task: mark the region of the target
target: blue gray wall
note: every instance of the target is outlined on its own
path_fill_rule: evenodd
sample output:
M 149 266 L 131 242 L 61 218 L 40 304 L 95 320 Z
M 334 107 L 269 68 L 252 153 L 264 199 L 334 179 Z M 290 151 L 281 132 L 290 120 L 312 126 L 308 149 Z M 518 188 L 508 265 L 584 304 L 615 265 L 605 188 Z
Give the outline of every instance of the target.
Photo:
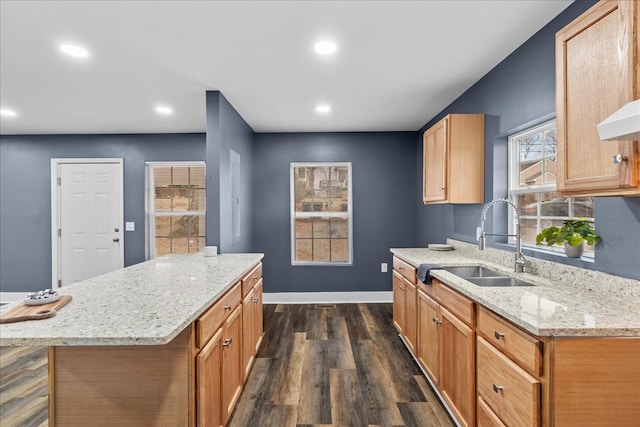
M 415 143 L 416 132 L 395 133 L 348 133 L 256 134 L 255 153 L 254 188 L 254 250 L 265 253 L 264 268 L 265 292 L 304 292 L 389 291 L 391 287 L 391 273 L 380 273 L 381 262 L 391 263 L 392 257 L 389 248 L 423 246 L 427 243 L 415 235 L 416 211 L 414 202 L 416 191 Z M 291 266 L 290 202 L 290 162 L 328 162 L 352 162 L 353 200 L 353 266 Z
M 205 136 L 201 134 L 155 134 L 151 135 L 49 135 L 27 136 L 0 136 L 0 290 L 4 292 L 25 292 L 51 287 L 51 199 L 50 158 L 94 158 L 105 157 L 124 158 L 124 221 L 135 221 L 136 231 L 125 233 L 125 266 L 145 260 L 145 205 L 144 174 L 146 161 L 203 161 L 205 157 Z
M 555 33 L 595 3 L 594 1 L 576 1 L 474 85 L 421 129 L 422 132 L 448 113 L 486 113 L 485 146 L 485 200 L 507 196 L 507 136 L 530 125 L 555 117 Z M 603 240 L 597 249 L 594 263 L 554 256 L 547 256 L 530 253 L 528 255 L 547 258 L 557 262 L 566 263 L 632 278 L 640 279 L 640 198 L 615 198 L 596 198 L 596 227 Z M 426 242 L 443 242 L 448 236 L 475 243 L 475 230 L 479 222 L 482 205 L 421 205 L 421 183 L 414 198 L 418 206 L 418 233 Z M 506 207 L 496 209 L 491 226 L 495 232 L 505 232 L 507 224 Z M 417 150 L 417 159 L 422 159 L 422 146 L 418 141 Z M 419 168 L 421 161 L 417 160 Z

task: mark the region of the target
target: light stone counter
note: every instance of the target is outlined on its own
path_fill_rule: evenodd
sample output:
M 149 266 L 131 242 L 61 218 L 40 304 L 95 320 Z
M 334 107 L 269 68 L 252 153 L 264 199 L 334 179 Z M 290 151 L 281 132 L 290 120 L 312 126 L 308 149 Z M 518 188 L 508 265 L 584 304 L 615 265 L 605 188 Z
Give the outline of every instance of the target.
M 640 281 L 532 258 L 528 258 L 527 273 L 513 273 L 513 252 L 488 248 L 480 252 L 475 245 L 449 239 L 448 243 L 454 246 L 454 251 L 435 251 L 424 248 L 390 249 L 393 254 L 416 267 L 423 263 L 431 263 L 443 266 L 466 265 L 482 265 L 531 283 L 536 286 L 524 287 L 479 287 L 445 270 L 433 270 L 432 275 L 484 306 L 508 319 L 536 336 L 640 336 Z
M 213 257 L 205 257 L 201 254 L 186 255 L 170 255 L 148 261 L 61 288 L 59 293 L 72 295 L 73 299 L 52 318 L 42 320 L 0 324 L 0 346 L 36 345 L 51 346 L 138 345 L 162 345 L 168 343 L 196 319 L 228 289 L 252 266 L 256 264 L 263 258 L 263 254 L 226 254 Z M 13 304 L 2 307 L 2 312 L 11 308 Z

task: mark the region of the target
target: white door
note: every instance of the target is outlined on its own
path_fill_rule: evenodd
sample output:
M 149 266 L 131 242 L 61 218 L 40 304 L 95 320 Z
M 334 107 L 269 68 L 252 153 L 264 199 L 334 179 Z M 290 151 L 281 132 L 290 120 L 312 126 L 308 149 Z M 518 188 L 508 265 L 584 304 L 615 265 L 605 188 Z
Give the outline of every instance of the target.
M 58 274 L 58 286 L 64 286 L 124 267 L 122 171 L 122 162 L 113 163 L 58 163 L 58 241 L 59 245 Z

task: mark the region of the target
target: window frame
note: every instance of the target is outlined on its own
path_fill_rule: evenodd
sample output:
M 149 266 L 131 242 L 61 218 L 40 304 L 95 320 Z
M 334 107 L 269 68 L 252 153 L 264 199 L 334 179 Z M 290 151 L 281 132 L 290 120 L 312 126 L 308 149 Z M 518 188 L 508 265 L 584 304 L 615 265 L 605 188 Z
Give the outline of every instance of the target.
M 552 128 L 557 130 L 557 123 L 556 118 L 552 118 L 510 134 L 507 138 L 508 158 L 508 199 L 518 207 L 520 222 L 524 220 L 536 220 L 538 233 L 541 229 L 541 223 L 542 219 L 555 220 L 563 220 L 569 218 L 574 218 L 574 197 L 566 196 L 568 216 L 542 216 L 540 196 L 544 193 L 557 193 L 557 182 L 551 183 L 535 184 L 527 186 L 520 185 L 520 161 L 519 157 L 520 151 L 514 140 L 528 134 L 543 132 Z M 536 195 L 536 215 L 522 215 L 522 208 L 518 203 L 518 195 L 529 194 Z M 522 241 L 522 246 L 528 249 L 557 254 L 563 254 L 565 250 L 561 247 L 539 246 L 532 242 Z M 515 244 L 515 216 L 508 215 L 508 234 L 513 235 L 508 238 L 509 244 Z M 594 259 L 595 255 L 593 250 L 586 248 L 583 257 Z M 548 158 L 543 152 L 540 158 L 542 160 Z M 557 163 L 557 144 L 555 156 Z
M 203 210 L 164 212 L 158 216 L 195 216 L 204 215 L 206 225 L 206 162 L 202 161 L 147 161 L 145 164 L 145 260 L 154 259 L 156 250 L 155 241 L 155 229 L 156 225 L 155 220 L 156 216 L 155 205 L 155 175 L 154 171 L 156 167 L 203 167 L 205 170 L 205 209 Z M 206 229 L 205 231 L 205 240 L 206 238 Z
M 291 238 L 290 245 L 292 266 L 353 266 L 353 199 L 352 162 L 290 162 L 290 234 Z M 347 167 L 348 193 L 348 203 L 347 212 L 297 212 L 295 209 L 295 184 L 296 174 L 295 170 L 300 167 Z M 347 261 L 296 261 L 296 219 L 305 218 L 318 218 L 346 218 L 348 223 L 347 242 L 348 246 L 347 253 Z

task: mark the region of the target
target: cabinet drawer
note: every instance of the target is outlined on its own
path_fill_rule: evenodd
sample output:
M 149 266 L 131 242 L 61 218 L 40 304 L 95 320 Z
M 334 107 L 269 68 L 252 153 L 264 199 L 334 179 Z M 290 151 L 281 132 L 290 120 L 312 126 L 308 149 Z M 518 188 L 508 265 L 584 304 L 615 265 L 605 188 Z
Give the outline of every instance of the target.
M 477 338 L 477 395 L 484 400 L 489 407 L 506 425 L 521 426 L 540 426 L 540 382 L 526 372 L 512 361 L 499 350 L 494 347 L 481 337 Z
M 241 286 L 239 281 L 234 286 L 206 311 L 196 322 L 196 333 L 197 347 L 202 348 L 233 310 L 241 302 Z
M 461 320 L 473 328 L 474 322 L 474 302 L 453 290 L 436 279 L 432 279 L 432 284 L 436 297 L 442 305 L 446 307 L 449 311 L 457 316 Z
M 477 427 L 506 427 L 505 425 L 499 418 L 491 409 L 481 397 L 478 397 L 477 406 Z
M 242 298 L 244 298 L 251 290 L 255 286 L 262 276 L 262 263 L 260 263 L 242 278 Z
M 417 283 L 416 282 L 416 278 L 417 272 L 416 268 L 396 257 L 393 257 L 393 268 L 413 284 Z
M 477 331 L 481 335 L 489 342 L 514 359 L 519 365 L 530 373 L 538 377 L 542 374 L 541 349 L 542 345 L 540 341 L 503 319 L 481 306 L 478 313 L 478 320 Z

